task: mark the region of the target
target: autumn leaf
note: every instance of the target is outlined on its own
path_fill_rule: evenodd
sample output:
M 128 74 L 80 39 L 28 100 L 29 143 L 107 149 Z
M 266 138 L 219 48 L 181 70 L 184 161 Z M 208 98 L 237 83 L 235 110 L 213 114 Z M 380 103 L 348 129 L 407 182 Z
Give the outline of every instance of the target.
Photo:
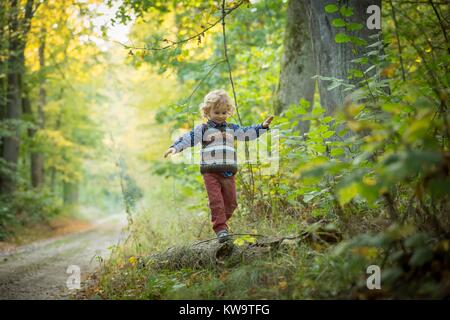
M 135 256 L 131 256 L 128 260 L 129 263 L 133 266 L 135 266 L 137 262 L 137 258 Z

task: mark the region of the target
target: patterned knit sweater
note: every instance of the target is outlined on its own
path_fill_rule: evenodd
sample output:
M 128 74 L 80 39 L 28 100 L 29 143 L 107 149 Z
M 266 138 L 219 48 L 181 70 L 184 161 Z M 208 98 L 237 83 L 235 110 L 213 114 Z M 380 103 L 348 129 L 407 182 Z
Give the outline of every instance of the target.
M 201 173 L 215 172 L 222 173 L 226 176 L 234 175 L 237 171 L 237 158 L 235 145 L 235 141 L 255 140 L 262 134 L 266 132 L 269 128 L 263 128 L 261 124 L 244 127 L 240 127 L 239 125 L 225 122 L 220 124 L 210 120 L 208 122 L 197 126 L 193 129 L 176 140 L 172 145 L 178 153 L 187 148 L 192 147 L 201 142 L 202 143 L 200 169 Z

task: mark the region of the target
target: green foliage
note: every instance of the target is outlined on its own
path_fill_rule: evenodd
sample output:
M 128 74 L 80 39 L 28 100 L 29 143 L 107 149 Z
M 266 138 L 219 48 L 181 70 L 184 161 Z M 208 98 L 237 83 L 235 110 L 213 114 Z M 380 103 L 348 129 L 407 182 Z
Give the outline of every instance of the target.
M 321 75 L 315 78 L 329 82 L 327 90 L 338 90 L 347 98 L 336 114 L 327 114 L 317 94 L 312 102 L 302 99 L 285 109 L 272 126 L 280 131 L 280 168 L 274 175 L 264 176 L 259 165 L 243 168 L 238 175 L 240 204 L 230 227 L 235 231 L 255 230 L 264 235 L 309 234 L 308 240 L 263 259 L 220 270 L 141 270 L 133 263 L 128 264 L 130 253 L 138 255 L 210 236 L 212 231 L 203 227 L 209 218 L 198 167 L 155 161 L 153 172 L 163 185 L 148 202 L 153 210 L 142 215 L 123 257 L 117 258 L 103 275 L 101 287 L 103 297 L 169 299 L 189 298 L 212 299 L 268 299 L 350 298 L 355 299 L 444 297 L 448 295 L 448 269 L 449 191 L 449 136 L 447 104 L 448 89 L 448 45 L 435 11 L 429 4 L 397 4 L 401 9 L 397 26 L 393 23 L 389 5 L 384 6 L 384 30 L 367 41 L 354 36 L 364 25 L 349 21 L 354 10 L 340 2 L 326 5 L 324 10 L 333 15 L 332 24 L 338 31 L 335 42 L 352 47 L 357 57 L 352 60 L 345 80 Z M 276 87 L 281 51 L 282 17 L 275 1 L 253 5 L 252 10 L 237 10 L 235 19 L 227 17 L 232 69 L 237 88 L 240 115 L 244 123 L 259 122 L 270 110 L 270 99 Z M 213 34 L 210 47 L 178 48 L 142 57 L 134 55 L 129 60 L 136 65 L 154 64 L 162 71 L 173 69 L 185 87 L 187 99 L 165 105 L 157 114 L 157 120 L 177 128 L 190 128 L 194 119 L 199 119 L 196 106 L 210 89 L 228 85 L 229 75 L 225 64 L 219 63 L 209 75 L 210 67 L 221 58 L 222 43 L 221 33 Z M 177 15 L 180 40 L 198 31 L 196 22 L 184 24 L 190 10 L 208 11 L 210 3 L 203 5 L 195 1 L 190 8 Z M 384 290 L 374 294 L 365 287 L 367 265 L 381 265 Z M 157 38 L 166 37 L 165 30 L 150 37 L 143 26 L 138 25 L 133 37 L 149 46 L 159 43 Z M 334 246 L 320 238 L 338 230 L 346 239 Z M 249 235 L 236 238 L 237 246 L 252 243 L 255 237 Z M 151 2 L 137 2 L 136 8 L 145 19 L 144 6 L 153 7 Z M 220 17 L 219 8 L 212 6 L 211 16 Z M 266 9 L 264 19 L 253 13 Z M 323 230 L 320 223 L 307 224 L 310 220 L 324 222 Z M 179 223 L 189 215 L 190 224 Z M 160 205 L 170 197 L 170 205 Z M 133 2 L 124 2 L 129 10 Z
M 251 236 L 252 235 L 243 235 L 238 237 L 232 242 L 238 246 L 244 246 L 242 245 L 249 243 L 247 244 L 252 244 L 256 242 L 256 238 Z
M 63 208 L 62 201 L 57 199 L 52 193 L 47 190 L 38 191 L 34 190 L 27 190 L 23 191 L 17 191 L 14 195 L 2 196 L 0 199 L 0 240 L 12 236 L 17 229 L 21 227 L 35 224 L 47 221 L 53 217 L 61 213 Z

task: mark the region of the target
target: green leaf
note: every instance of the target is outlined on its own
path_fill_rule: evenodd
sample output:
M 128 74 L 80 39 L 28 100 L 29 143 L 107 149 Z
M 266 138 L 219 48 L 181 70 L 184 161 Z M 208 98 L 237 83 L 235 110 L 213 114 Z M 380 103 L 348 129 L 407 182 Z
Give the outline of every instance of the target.
M 335 82 L 334 82 L 329 86 L 327 88 L 328 91 L 332 90 L 342 85 L 342 83 L 337 81 Z
M 367 41 L 364 40 L 364 39 L 357 37 L 352 36 L 351 38 L 350 36 L 350 41 L 359 46 L 365 46 L 367 45 Z
M 381 105 L 382 110 L 393 114 L 397 114 L 401 113 L 402 109 L 403 109 L 403 105 L 398 103 L 386 103 Z
M 307 100 L 301 97 L 299 106 L 300 105 L 299 109 L 298 114 L 303 115 L 307 114 L 308 110 L 310 106 L 310 102 Z
M 373 65 L 371 66 L 364 71 L 364 74 L 366 74 L 370 72 L 372 70 L 377 67 L 377 65 Z
M 323 118 L 322 121 L 324 123 L 328 123 L 332 121 L 333 119 L 333 117 L 329 116 L 327 116 Z
M 303 98 L 301 98 L 300 101 L 300 106 L 304 107 L 306 109 L 310 107 L 310 102 L 307 100 Z
M 431 249 L 427 246 L 422 246 L 415 250 L 409 262 L 410 265 L 414 267 L 419 267 L 430 261 L 433 257 L 433 253 Z
M 306 194 L 303 196 L 303 200 L 306 204 L 307 203 L 313 199 L 317 194 L 317 192 L 315 192 L 313 193 Z
M 250 235 L 244 235 L 237 238 L 233 241 L 234 244 L 238 246 L 242 246 L 247 243 L 248 243 L 252 244 L 256 242 L 256 238 Z
M 310 149 L 319 153 L 322 153 L 326 151 L 326 146 L 322 144 L 315 144 L 310 147 Z
M 332 149 L 330 153 L 332 157 L 333 156 L 335 157 L 338 156 L 343 155 L 345 153 L 343 148 L 336 148 Z
M 340 8 L 340 11 L 341 15 L 345 17 L 349 17 L 353 15 L 353 8 L 345 6 L 344 6 Z
M 414 234 L 406 239 L 404 242 L 405 246 L 409 248 L 416 248 L 420 247 L 425 246 L 429 238 L 424 232 L 419 232 L 415 234 Z
M 397 267 L 393 267 L 385 270 L 382 274 L 382 282 L 392 284 L 396 280 L 403 274 L 403 270 L 401 268 Z
M 350 69 L 349 72 L 351 75 L 357 78 L 360 78 L 364 76 L 364 73 L 361 71 L 357 69 Z
M 363 24 L 357 23 L 349 23 L 351 24 L 347 24 L 347 27 L 349 31 L 354 31 L 361 30 L 363 28 Z
M 332 137 L 335 133 L 334 131 L 328 131 L 323 134 L 322 135 L 323 138 L 328 138 Z
M 351 60 L 351 62 L 356 63 L 363 64 L 367 64 L 369 61 L 367 57 L 360 57 L 362 58 L 358 58 Z
M 318 107 L 316 106 L 312 111 L 312 115 L 315 116 L 322 115 L 325 111 L 325 109 L 320 107 Z
M 334 13 L 338 11 L 339 9 L 337 5 L 331 4 L 329 4 L 325 6 L 325 12 L 330 13 Z
M 351 201 L 358 193 L 358 188 L 356 183 L 352 183 L 350 184 L 340 188 L 337 193 L 340 205 L 344 205 Z
M 341 18 L 337 18 L 332 20 L 332 26 L 337 27 L 344 27 L 346 26 L 346 22 L 342 19 Z
M 335 42 L 338 43 L 344 43 L 349 42 L 351 41 L 351 37 L 343 33 L 340 33 L 336 34 L 335 38 Z

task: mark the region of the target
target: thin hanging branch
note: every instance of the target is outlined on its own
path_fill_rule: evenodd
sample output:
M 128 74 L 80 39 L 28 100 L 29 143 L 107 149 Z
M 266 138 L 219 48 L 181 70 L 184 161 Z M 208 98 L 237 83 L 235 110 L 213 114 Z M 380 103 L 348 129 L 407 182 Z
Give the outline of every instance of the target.
M 240 115 L 234 83 L 232 75 L 231 65 L 229 60 L 228 53 L 226 35 L 225 19 L 226 15 L 225 6 L 225 0 L 222 0 L 222 24 L 223 42 L 225 59 L 227 63 L 230 82 L 232 87 L 235 105 L 239 123 L 242 127 L 242 123 Z M 251 183 L 252 189 L 252 200 L 251 205 L 253 208 L 253 204 L 255 192 L 255 184 L 252 167 L 251 163 L 248 163 L 248 167 L 250 172 Z M 248 143 L 249 142 L 245 141 L 245 154 L 248 155 Z M 245 183 L 243 184 L 249 189 Z
M 240 125 L 242 126 L 242 123 L 238 108 L 237 98 L 236 95 L 234 83 L 232 75 L 231 67 L 228 55 L 227 44 L 226 36 L 225 19 L 226 15 L 225 10 L 225 0 L 222 0 L 222 24 L 223 42 L 225 59 L 227 63 L 229 73 L 229 77 L 232 88 L 234 99 L 236 110 L 236 111 Z
M 203 82 L 204 81 L 208 78 L 212 71 L 220 64 L 224 62 L 226 62 L 227 61 L 223 59 L 216 62 L 214 63 L 212 68 L 210 68 L 210 69 L 204 77 L 198 82 L 196 86 L 192 92 L 186 100 L 189 101 L 192 97 L 194 94 L 198 89 Z

